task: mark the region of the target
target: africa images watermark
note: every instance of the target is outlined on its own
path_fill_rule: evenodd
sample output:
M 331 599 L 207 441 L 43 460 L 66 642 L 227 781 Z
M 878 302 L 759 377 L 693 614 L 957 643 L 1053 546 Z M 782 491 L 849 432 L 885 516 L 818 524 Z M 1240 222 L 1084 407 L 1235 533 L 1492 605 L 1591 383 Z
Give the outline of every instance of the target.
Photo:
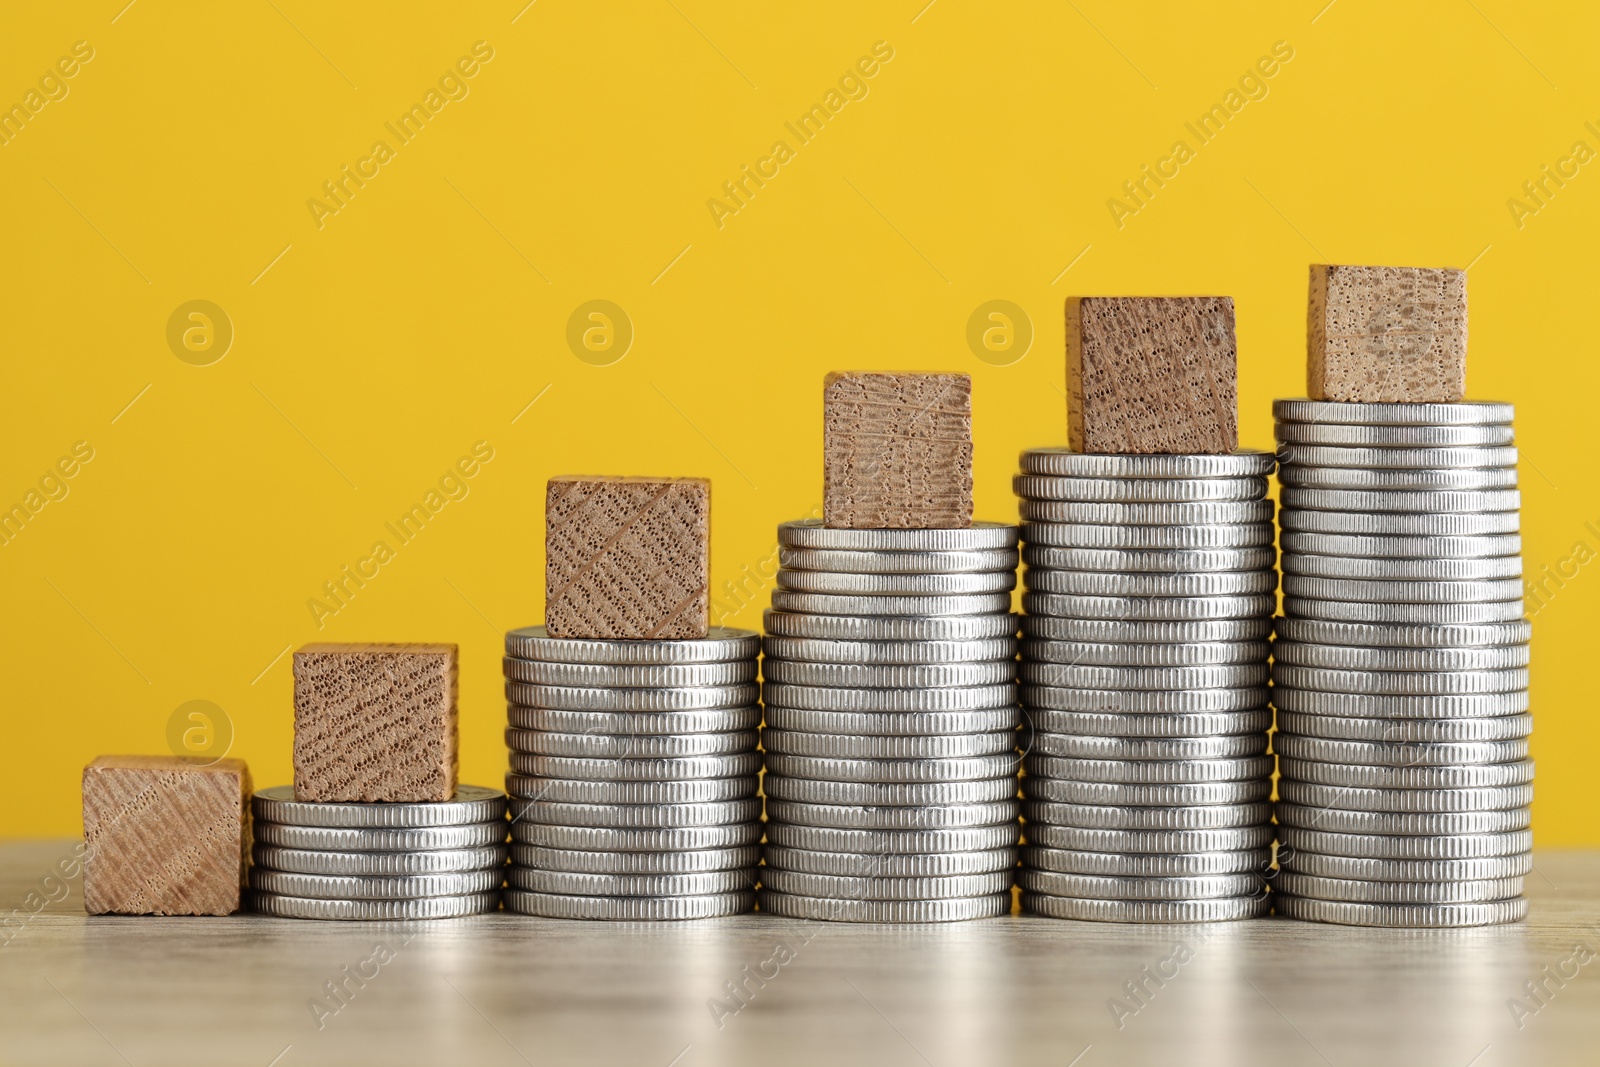
M 8 146 L 32 122 L 37 121 L 38 117 L 50 103 L 65 100 L 70 92 L 69 80 L 75 77 L 84 65 L 95 59 L 95 50 L 87 41 L 79 40 L 72 45 L 70 53 L 62 55 L 37 79 L 36 87 L 30 87 L 18 101 L 0 113 L 0 146 Z
M 1527 220 L 1541 212 L 1566 186 L 1568 182 L 1579 176 L 1582 167 L 1596 158 L 1596 151 L 1585 141 L 1580 139 L 1573 142 L 1567 154 L 1556 159 L 1554 164 L 1542 164 L 1540 174 L 1524 182 L 1519 195 L 1508 198 L 1506 204 L 1516 230 L 1524 229 Z M 1586 121 L 1583 128 L 1599 139 L 1600 129 L 1594 121 Z
M 38 479 L 36 488 L 30 487 L 18 502 L 0 512 L 0 546 L 9 546 L 49 503 L 62 501 L 69 495 L 71 488 L 69 483 L 96 455 L 93 447 L 88 441 L 79 441 L 73 444 L 69 453 L 60 457 Z

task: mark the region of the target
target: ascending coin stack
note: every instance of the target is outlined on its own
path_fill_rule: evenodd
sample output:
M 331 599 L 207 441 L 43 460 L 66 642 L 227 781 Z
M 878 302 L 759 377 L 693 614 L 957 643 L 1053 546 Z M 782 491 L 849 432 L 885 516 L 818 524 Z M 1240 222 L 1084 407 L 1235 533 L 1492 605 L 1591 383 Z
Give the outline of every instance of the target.
M 748 912 L 754 907 L 760 835 L 757 662 L 759 639 L 752 631 L 712 628 L 706 638 L 679 640 L 556 639 L 536 625 L 507 633 L 504 665 L 508 702 L 512 849 L 505 903 L 509 911 L 555 918 L 634 920 L 694 919 Z
M 1295 400 L 1276 402 L 1282 495 L 1283 617 L 1277 620 L 1274 677 L 1279 763 L 1279 874 L 1274 884 L 1278 912 L 1292 917 L 1349 924 L 1418 927 L 1474 925 L 1518 920 L 1527 914 L 1522 881 L 1531 868 L 1528 670 L 1530 625 L 1523 616 L 1516 458 L 1509 405 L 1489 403 L 1342 403 Z
M 761 906 L 764 913 L 801 918 L 879 922 L 921 922 L 969 919 L 1009 914 L 1018 835 L 1016 783 L 1019 714 L 1015 688 L 1016 616 L 1009 612 L 1017 558 L 1015 526 L 979 522 L 966 529 L 829 529 L 814 519 L 780 525 L 781 568 L 766 620 L 764 679 L 767 819 Z
M 1275 585 L 1272 503 L 1264 498 L 1274 458 L 1268 453 L 1130 455 L 1039 449 L 1023 453 L 1015 487 L 1020 497 L 1025 585 L 1020 696 L 1034 733 L 1022 783 L 1025 845 L 1019 879 L 1026 911 L 1061 918 L 1133 922 L 1176 922 L 1242 919 L 1268 913 L 1264 879 L 1272 842 L 1267 658 Z

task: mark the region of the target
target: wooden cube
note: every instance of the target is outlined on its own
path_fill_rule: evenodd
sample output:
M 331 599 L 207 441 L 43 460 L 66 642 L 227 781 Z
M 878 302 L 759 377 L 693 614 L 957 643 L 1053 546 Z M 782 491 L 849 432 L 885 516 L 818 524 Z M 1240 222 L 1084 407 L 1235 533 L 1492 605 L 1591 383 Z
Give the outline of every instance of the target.
M 970 528 L 973 514 L 971 379 L 967 374 L 833 372 L 826 376 L 824 386 L 824 522 L 827 527 L 865 529 Z
M 295 722 L 293 755 L 295 796 L 298 800 L 324 802 L 395 802 L 448 800 L 456 792 L 458 761 L 458 650 L 455 644 L 400 643 L 384 644 L 317 644 L 305 645 L 293 655 Z
M 594 476 L 561 476 L 548 481 L 546 517 L 546 629 L 551 637 L 615 639 L 686 639 L 706 637 L 709 627 L 709 541 L 710 485 L 709 479 Z
M 1099 453 L 1226 453 L 1237 449 L 1237 356 L 1233 302 L 1229 297 L 1082 297 L 1067 300 L 1066 327 L 1069 444 L 1074 450 Z
M 1315 265 L 1311 266 L 1308 323 L 1308 394 L 1312 399 L 1351 402 L 1455 402 L 1464 398 L 1467 324 L 1465 271 L 1446 269 Z
M 90 914 L 184 915 L 226 915 L 238 910 L 245 855 L 249 848 L 248 807 L 253 785 L 245 761 L 225 758 L 208 763 L 182 756 L 98 756 L 83 772 L 83 818 L 85 845 L 83 883 L 85 909 Z

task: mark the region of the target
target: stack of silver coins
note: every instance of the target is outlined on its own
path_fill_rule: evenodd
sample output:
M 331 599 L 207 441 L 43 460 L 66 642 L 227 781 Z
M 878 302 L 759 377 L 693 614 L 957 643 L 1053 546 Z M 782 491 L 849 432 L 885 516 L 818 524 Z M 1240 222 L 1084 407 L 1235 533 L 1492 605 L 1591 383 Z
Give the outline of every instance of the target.
M 1019 877 L 1024 911 L 1060 918 L 1130 922 L 1218 921 L 1263 916 L 1270 908 L 1265 889 L 1271 854 L 1268 656 L 1276 579 L 1271 500 L 1265 499 L 1274 458 L 1270 453 L 1121 455 L 1038 449 L 1023 453 L 1015 487 L 1021 501 L 1024 577 L 1021 698 L 1034 732 L 1023 779 L 1025 844 Z
M 967 529 L 829 529 L 812 519 L 779 526 L 781 568 L 766 621 L 764 672 L 767 828 L 760 908 L 778 916 L 861 922 L 928 922 L 973 919 L 1010 913 L 1019 826 L 1017 792 L 1016 616 L 1010 612 L 1017 560 L 1015 526 L 981 522 Z
M 1524 615 L 1516 461 L 1510 405 L 1494 403 L 1357 404 L 1292 400 L 1277 402 L 1282 511 L 1283 618 L 1277 619 L 1274 676 L 1279 764 L 1279 873 L 1273 885 L 1278 912 L 1297 918 L 1359 925 L 1441 927 L 1514 921 L 1527 915 L 1522 882 L 1531 868 L 1528 666 L 1531 628 Z
M 248 877 L 250 910 L 280 917 L 315 919 L 374 920 L 434 919 L 498 911 L 506 861 L 506 798 L 503 792 L 462 784 L 452 800 L 439 802 L 336 803 L 296 801 L 291 785 L 259 790 L 252 799 L 254 845 Z
M 512 912 L 555 918 L 618 920 L 683 920 L 738 914 L 753 909 L 760 842 L 758 634 L 715 627 L 705 639 L 665 640 L 557 639 L 536 625 L 507 633 L 504 666 L 508 702 L 512 847 L 505 906 Z

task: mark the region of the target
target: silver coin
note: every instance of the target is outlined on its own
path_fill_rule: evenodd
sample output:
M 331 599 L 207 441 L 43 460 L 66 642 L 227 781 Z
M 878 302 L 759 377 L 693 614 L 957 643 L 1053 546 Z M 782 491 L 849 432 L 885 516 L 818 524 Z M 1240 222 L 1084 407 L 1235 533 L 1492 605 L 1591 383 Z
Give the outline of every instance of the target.
M 1297 666 L 1281 662 L 1272 667 L 1273 682 L 1293 688 L 1320 690 L 1339 693 L 1365 693 L 1377 695 L 1412 695 L 1500 693 L 1527 689 L 1530 675 L 1526 668 L 1424 672 L 1407 671 L 1341 670 Z
M 990 895 L 939 900 L 888 900 L 832 899 L 780 893 L 763 887 L 759 895 L 761 913 L 786 918 L 829 921 L 906 924 L 963 921 L 1009 915 L 1012 905 L 1012 894 L 1008 888 L 1003 892 Z
M 1386 741 L 1331 740 L 1313 737 L 1302 737 L 1286 732 L 1281 727 L 1275 736 L 1274 749 L 1279 755 L 1290 759 L 1375 766 L 1412 767 L 1437 767 L 1478 764 L 1501 764 L 1527 759 L 1529 746 L 1526 740 L 1455 743 L 1398 743 Z
M 1298 785 L 1310 783 L 1331 786 L 1347 786 L 1365 789 L 1426 791 L 1433 790 L 1466 790 L 1529 785 L 1533 779 L 1534 767 L 1531 759 L 1507 763 L 1450 766 L 1379 766 L 1355 764 L 1325 763 L 1280 755 L 1279 769 L 1282 780 L 1292 780 Z
M 1417 861 L 1503 857 L 1529 853 L 1532 848 L 1532 833 L 1528 830 L 1450 835 L 1410 836 L 1331 832 L 1282 825 L 1278 827 L 1280 847 L 1318 855 Z
M 878 854 L 823 852 L 791 848 L 769 844 L 764 851 L 767 868 L 805 874 L 876 878 L 932 878 L 1010 871 L 1017 865 L 1017 848 L 1006 847 L 983 851 L 949 852 L 922 854 Z
M 1259 871 L 1213 875 L 1124 877 L 1082 874 L 1024 868 L 1017 873 L 1016 880 L 1024 892 L 1085 899 L 1127 901 L 1206 900 L 1247 896 L 1264 892 L 1266 882 Z
M 1417 581 L 1469 581 L 1520 578 L 1523 570 L 1521 556 L 1481 557 L 1470 559 L 1367 559 L 1290 552 L 1283 556 L 1283 573 L 1311 577 Z
M 1022 809 L 1027 825 L 1026 835 L 1029 843 L 1050 843 L 1035 839 L 1033 828 L 1037 823 L 1093 829 L 1118 830 L 1209 830 L 1242 828 L 1266 824 L 1271 817 L 1272 805 L 1264 802 L 1223 805 L 1201 805 L 1174 807 L 1137 807 L 1099 806 L 1032 800 L 1024 800 Z
M 502 844 L 479 847 L 417 851 L 384 851 L 362 852 L 284 848 L 258 842 L 253 846 L 252 857 L 255 866 L 278 871 L 310 874 L 364 876 L 401 876 L 477 870 L 504 866 L 508 849 Z
M 1213 572 L 1257 571 L 1273 568 L 1277 553 L 1269 546 L 1215 549 L 1151 550 L 1093 549 L 1029 544 L 1022 550 L 1022 561 L 1030 567 L 1057 570 L 1171 574 Z
M 1516 467 L 1518 457 L 1516 446 L 1482 446 L 1425 448 L 1333 446 L 1290 444 L 1280 450 L 1280 472 L 1293 467 L 1354 468 L 1389 470 L 1424 470 Z
M 252 836 L 257 844 L 300 850 L 358 852 L 408 852 L 425 850 L 478 848 L 505 842 L 507 824 L 502 816 L 492 821 L 452 826 L 387 829 L 383 828 L 313 827 L 297 826 L 256 819 L 252 821 Z
M 741 708 L 755 703 L 759 698 L 759 687 L 752 683 L 723 686 L 703 686 L 639 689 L 543 686 L 508 681 L 505 685 L 505 696 L 509 704 L 574 711 L 669 712 L 674 711 Z
M 767 753 L 766 774 L 833 782 L 882 783 L 936 783 L 969 782 L 1014 774 L 1018 764 L 1015 753 L 1005 753 L 971 757 L 904 759 L 862 759 L 830 758 Z
M 1356 811 L 1424 814 L 1502 810 L 1525 807 L 1532 802 L 1532 785 L 1523 784 L 1487 787 L 1460 787 L 1438 788 L 1412 787 L 1358 787 L 1309 782 L 1280 777 L 1278 790 L 1280 801 L 1303 806 L 1338 808 Z
M 518 888 L 507 888 L 504 893 L 506 910 L 511 913 L 547 918 L 616 921 L 680 921 L 739 915 L 752 911 L 756 902 L 756 893 L 749 889 L 728 893 L 666 897 L 616 897 L 565 895 L 532 892 Z
M 1130 551 L 1135 550 L 1170 550 L 1185 551 L 1237 549 L 1272 546 L 1276 532 L 1274 524 L 1269 521 L 1243 524 L 1205 525 L 1131 526 L 1126 525 L 1047 522 L 1022 523 L 1021 536 L 1028 545 L 1038 547 L 1050 546 L 1088 550 Z
M 754 631 L 724 627 L 712 627 L 705 638 L 676 640 L 623 640 L 556 638 L 548 636 L 544 626 L 529 626 L 507 632 L 505 639 L 505 656 L 528 660 L 542 660 L 573 664 L 684 664 L 753 659 L 758 650 L 759 638 Z
M 782 612 L 874 617 L 887 616 L 960 616 L 1002 613 L 1010 610 L 1011 598 L 1008 592 L 935 596 L 839 594 L 811 593 L 777 589 L 772 593 L 772 609 Z
M 1192 783 L 1230 782 L 1269 778 L 1273 771 L 1273 758 L 1265 755 L 1227 759 L 1163 760 L 1141 760 L 1087 759 L 1052 756 L 1034 753 L 1024 758 L 1028 774 L 1086 782 L 1112 782 L 1169 785 Z
M 406 900 L 426 897 L 459 896 L 498 890 L 505 878 L 501 868 L 399 876 L 343 876 L 287 872 L 252 866 L 248 872 L 248 884 L 253 889 L 284 896 L 347 900 Z
M 1322 805 L 1305 805 L 1280 799 L 1274 811 L 1280 825 L 1338 833 L 1428 837 L 1489 833 L 1493 834 L 1524 830 L 1531 826 L 1531 814 L 1525 806 L 1473 811 L 1399 811 L 1343 810 Z
M 866 574 L 780 569 L 775 580 L 781 590 L 818 594 L 886 596 L 943 596 L 1002 593 L 1014 589 L 1017 575 L 1011 570 L 948 574 Z
M 1007 635 L 999 637 L 940 641 L 848 641 L 770 636 L 764 639 L 764 653 L 770 659 L 856 665 L 909 665 L 950 664 L 1014 658 L 1018 647 L 1017 638 Z
M 673 828 L 609 828 L 544 824 L 518 821 L 511 824 L 512 842 L 553 849 L 581 851 L 606 854 L 687 852 L 691 850 L 714 850 L 753 846 L 761 840 L 762 830 L 758 810 L 756 818 L 737 823 Z
M 1017 697 L 1016 684 L 983 685 L 962 687 L 952 686 L 929 689 L 855 689 L 767 682 L 763 687 L 764 702 L 769 706 L 844 712 L 891 712 L 970 711 L 1014 705 Z
M 1278 600 L 1273 594 L 1229 596 L 1156 597 L 1076 595 L 1029 591 L 1023 594 L 1023 610 L 1030 615 L 1052 615 L 1083 619 L 1125 621 L 1176 621 L 1269 618 Z
M 1021 849 L 1022 864 L 1026 868 L 1072 874 L 1120 877 L 1179 877 L 1205 875 L 1255 873 L 1259 875 L 1270 867 L 1273 852 L 1268 848 L 1231 851 L 1168 854 L 1132 854 L 1051 848 L 1029 844 Z
M 937 806 L 895 807 L 876 807 L 803 803 L 769 798 L 766 807 L 769 827 L 775 822 L 811 827 L 826 827 L 857 830 L 925 830 L 992 826 L 1001 823 L 1014 823 L 1020 811 L 1018 801 L 1012 799 L 981 803 L 967 803 Z
M 1514 512 L 1521 507 L 1521 495 L 1519 490 L 1435 491 L 1316 489 L 1285 487 L 1280 491 L 1280 501 L 1284 509 L 1400 513 Z
M 1418 581 L 1307 577 L 1285 573 L 1282 585 L 1285 596 L 1321 600 L 1339 600 L 1389 604 L 1457 604 L 1514 600 L 1522 594 L 1522 583 L 1519 578 L 1464 581 Z
M 1522 537 L 1517 533 L 1476 536 L 1439 536 L 1427 537 L 1358 535 L 1285 531 L 1280 539 L 1283 553 L 1302 553 L 1373 560 L 1413 560 L 1476 559 L 1519 555 L 1522 550 Z
M 1524 713 L 1494 717 L 1446 719 L 1379 719 L 1343 717 L 1285 711 L 1280 711 L 1277 718 L 1279 736 L 1317 737 L 1332 740 L 1422 744 L 1481 742 L 1500 742 L 1528 737 L 1532 731 L 1532 716 Z
M 1033 500 L 1121 503 L 1174 503 L 1252 501 L 1266 497 L 1267 478 L 1258 476 L 1186 479 L 1172 478 L 1106 478 L 1019 474 L 1013 477 L 1013 491 L 1020 497 Z
M 1260 755 L 1266 752 L 1267 740 L 1264 733 L 1153 739 L 1112 736 L 1089 736 L 1052 733 L 1040 729 L 1034 736 L 1031 751 L 1036 754 L 1089 759 L 1135 760 L 1185 760 L 1235 758 Z
M 1420 491 L 1455 490 L 1486 490 L 1515 488 L 1519 483 L 1515 467 L 1446 468 L 1442 469 L 1392 468 L 1317 467 L 1296 462 L 1285 464 L 1279 471 L 1280 485 L 1297 488 Z
M 1285 594 L 1282 611 L 1288 616 L 1322 621 L 1414 625 L 1480 625 L 1515 621 L 1523 617 L 1525 606 L 1521 597 L 1501 601 L 1466 603 L 1390 603 L 1355 600 L 1325 600 Z
M 1029 708 L 1024 712 L 1039 733 L 1035 735 L 1034 747 L 1039 748 L 1038 738 L 1046 733 L 1084 735 L 1098 737 L 1171 739 L 1204 738 L 1221 735 L 1262 735 L 1273 725 L 1272 712 L 1264 708 L 1244 711 L 1183 713 L 1135 712 L 1131 713 L 1066 711 L 1049 708 Z
M 763 674 L 767 683 L 859 689 L 907 689 L 989 686 L 1010 682 L 1015 678 L 1016 662 L 1011 659 L 958 663 L 906 665 L 870 665 L 802 662 L 768 658 L 763 661 Z
M 1020 710 L 1013 704 L 994 708 L 962 711 L 884 712 L 842 712 L 789 708 L 771 704 L 766 710 L 768 727 L 774 729 L 836 736 L 863 735 L 886 738 L 914 738 L 961 734 L 988 734 L 1000 731 L 1014 731 L 1023 722 Z
M 1290 444 L 1420 448 L 1450 447 L 1505 446 L 1514 443 L 1514 429 L 1509 425 L 1439 426 L 1405 425 L 1344 425 L 1297 422 L 1279 422 L 1275 429 L 1275 437 L 1280 446 Z
M 531 776 L 522 773 L 514 752 L 512 762 L 513 773 L 507 775 L 508 790 L 515 796 L 557 802 L 593 804 L 627 804 L 692 803 L 732 800 L 755 796 L 758 790 L 758 778 L 753 774 L 737 777 L 689 780 L 647 781 L 583 780 Z
M 1280 399 L 1273 402 L 1273 415 L 1279 420 L 1331 424 L 1450 426 L 1510 423 L 1515 409 L 1511 403 L 1480 401 L 1433 402 L 1420 403 L 1402 402 L 1345 402 L 1302 399 Z
M 1211 804 L 1233 804 L 1266 801 L 1273 792 L 1269 777 L 1257 780 L 1172 784 L 1153 784 L 1090 782 L 1030 775 L 1022 780 L 1022 792 L 1026 799 L 1105 806 L 1166 807 Z
M 1111 689 L 1085 689 L 1024 685 L 1021 689 L 1021 700 L 1026 707 L 1070 711 L 1125 713 L 1187 713 L 1248 711 L 1266 707 L 1272 690 L 1262 687 L 1223 688 L 1169 691 L 1134 691 Z
M 1092 478 L 1149 478 L 1153 479 L 1261 477 L 1271 473 L 1275 466 L 1275 456 L 1268 451 L 1243 450 L 1227 454 L 1124 454 L 1079 452 L 1057 447 L 1026 449 L 1019 458 L 1022 471 L 1029 474 Z
M 1279 847 L 1278 861 L 1282 869 L 1304 874 L 1329 878 L 1387 882 L 1400 881 L 1448 882 L 1489 880 L 1525 876 L 1533 869 L 1531 852 L 1508 856 L 1456 859 L 1426 859 L 1418 860 L 1363 858 L 1323 855 L 1299 849 Z
M 1011 869 L 983 873 L 940 876 L 870 877 L 816 874 L 769 867 L 762 870 L 762 887 L 777 893 L 844 900 L 933 900 L 985 896 L 1008 891 L 1012 885 L 1013 873 Z
M 381 803 L 296 801 L 293 786 L 283 785 L 257 790 L 251 799 L 253 817 L 259 821 L 309 827 L 381 828 L 389 829 L 451 826 L 496 821 L 504 818 L 507 800 L 501 791 L 478 786 L 459 785 L 453 800 L 432 802 L 389 802 Z
M 1272 500 L 1176 503 L 1099 503 L 1064 501 L 1047 501 L 1024 499 L 1019 502 L 1019 512 L 1024 522 L 1077 523 L 1100 525 L 1203 525 L 1265 523 L 1272 521 L 1275 509 Z
M 1016 548 L 1001 548 L 971 551 L 890 551 L 781 548 L 779 555 L 781 567 L 794 570 L 863 574 L 948 574 L 1014 570 L 1017 563 Z
M 877 807 L 921 807 L 1001 801 L 1016 796 L 1017 784 L 1015 777 L 998 777 L 985 780 L 921 783 L 876 783 L 832 781 L 786 777 L 769 772 L 764 779 L 762 788 L 769 799 L 821 805 L 859 805 Z
M 756 729 L 761 724 L 761 708 L 757 705 L 735 708 L 664 712 L 575 711 L 534 708 L 511 705 L 508 709 L 508 721 L 511 728 L 572 735 L 599 734 L 613 736 L 713 734 L 725 734 Z
M 275 917 L 303 919 L 376 921 L 381 920 L 415 920 L 449 918 L 491 913 L 499 909 L 501 893 L 497 889 L 485 892 L 462 895 L 395 900 L 316 899 L 251 890 L 246 896 L 250 911 Z
M 1170 668 L 1265 664 L 1272 647 L 1266 642 L 1225 642 L 1219 641 L 1129 644 L 1106 642 L 1062 641 L 1027 637 L 1021 644 L 1024 661 L 1093 666 Z
M 1277 572 L 1269 570 L 1177 574 L 1157 573 L 1126 573 L 1030 568 L 1023 576 L 1027 591 L 1035 592 L 1107 597 L 1194 597 L 1233 596 L 1270 593 L 1277 588 Z
M 1411 514 L 1395 512 L 1325 511 L 1284 508 L 1279 517 L 1280 526 L 1284 532 L 1309 532 L 1346 535 L 1394 537 L 1472 537 L 1517 534 L 1520 528 L 1520 514 L 1516 511 L 1472 512 Z
M 762 735 L 763 749 L 769 754 L 854 759 L 911 759 L 982 756 L 1014 752 L 1020 740 L 1015 729 L 982 733 L 905 736 L 860 735 L 851 733 L 820 733 L 767 728 Z
M 763 616 L 767 634 L 773 636 L 849 641 L 956 641 L 1015 636 L 1019 627 L 1019 617 L 1009 613 L 1009 604 L 1006 611 L 971 616 L 865 617 L 807 614 L 766 610 Z
M 1390 625 L 1332 622 L 1316 620 L 1280 618 L 1274 620 L 1278 637 L 1288 641 L 1329 645 L 1346 645 L 1367 648 L 1385 647 L 1429 649 L 1445 649 L 1516 645 L 1524 645 L 1531 639 L 1531 624 L 1524 619 L 1501 623 L 1480 625 Z
M 1519 877 L 1441 882 L 1395 882 L 1323 877 L 1290 870 L 1281 870 L 1273 885 L 1287 895 L 1312 899 L 1395 904 L 1472 903 L 1510 899 L 1522 894 L 1524 879 Z
M 1329 645 L 1279 640 L 1273 650 L 1274 659 L 1281 664 L 1333 670 L 1387 671 L 1473 671 L 1519 669 L 1529 664 L 1529 647 L 1525 645 L 1461 648 L 1369 648 L 1345 645 Z
M 1021 895 L 1022 910 L 1026 913 L 1069 920 L 1156 924 L 1233 921 L 1264 917 L 1270 912 L 1272 900 L 1264 895 L 1189 901 L 1116 900 L 1064 897 L 1026 892 Z
M 1398 928 L 1446 928 L 1501 924 L 1525 920 L 1528 913 L 1528 901 L 1523 898 L 1490 902 L 1461 904 L 1415 904 L 1397 905 L 1326 901 L 1288 896 L 1274 895 L 1273 902 L 1277 913 L 1292 919 L 1347 925 Z
M 640 665 L 572 664 L 505 657 L 503 661 L 504 676 L 512 681 L 541 686 L 572 687 L 661 688 L 675 687 L 728 686 L 756 680 L 757 668 L 755 657 L 735 661 L 686 664 L 644 664 Z
M 1023 661 L 1018 670 L 1018 676 L 1023 683 L 1065 688 L 1102 689 L 1123 689 L 1157 691 L 1239 688 L 1265 685 L 1273 673 L 1266 663 L 1222 665 L 1141 667 L 1124 667 Z
M 1483 694 L 1416 696 L 1333 693 L 1277 687 L 1272 690 L 1273 704 L 1280 710 L 1363 718 L 1408 718 L 1431 719 L 1489 717 L 1521 713 L 1528 710 L 1529 698 L 1525 691 Z
M 581 804 L 532 800 L 513 800 L 513 825 L 524 822 L 598 828 L 647 829 L 716 826 L 725 824 L 749 822 L 760 818 L 762 805 L 758 798 L 714 802 L 670 804 Z
M 783 547 L 878 551 L 973 551 L 1013 547 L 1016 543 L 1017 535 L 1015 525 L 977 521 L 967 528 L 927 529 L 856 529 L 827 527 L 821 519 L 811 518 L 782 523 L 778 528 L 778 542 Z
M 1025 828 L 1025 836 L 1030 846 L 1120 854 L 1126 853 L 1148 855 L 1257 850 L 1269 847 L 1274 839 L 1274 827 L 1265 823 L 1231 828 L 1172 830 L 1115 829 L 1062 826 L 1029 822 Z
M 1051 640 L 1121 644 L 1171 644 L 1262 641 L 1271 634 L 1271 621 L 1263 618 L 1248 618 L 1182 621 L 1135 621 L 1063 618 L 1035 615 L 1022 618 L 1022 628 L 1026 637 Z
M 759 735 L 755 729 L 723 733 L 668 734 L 653 735 L 639 734 L 616 735 L 597 733 L 571 734 L 509 728 L 505 732 L 506 745 L 512 752 L 557 757 L 632 759 L 659 757 L 713 756 L 755 751 Z
M 507 869 L 507 881 L 510 886 L 532 892 L 565 895 L 610 897 L 668 897 L 728 893 L 755 888 L 754 871 L 738 870 L 723 870 L 667 874 L 615 874 L 579 873 L 524 867 L 512 867 Z
M 902 856 L 920 857 L 938 854 L 978 853 L 1015 849 L 1021 828 L 1014 820 L 996 825 L 945 829 L 893 830 L 846 829 L 793 825 L 775 822 L 767 824 L 767 846 L 821 853 L 847 853 L 879 857 Z
M 652 852 L 617 852 L 554 848 L 514 842 L 509 852 L 514 864 L 525 868 L 599 874 L 657 875 L 739 870 L 752 873 L 760 860 L 761 850 L 757 844 L 738 847 Z
M 521 768 L 516 773 L 547 778 L 565 778 L 592 781 L 616 781 L 657 782 L 754 776 L 761 768 L 760 752 L 751 751 L 729 755 L 626 759 L 535 756 L 528 754 L 514 754 L 513 765 Z

